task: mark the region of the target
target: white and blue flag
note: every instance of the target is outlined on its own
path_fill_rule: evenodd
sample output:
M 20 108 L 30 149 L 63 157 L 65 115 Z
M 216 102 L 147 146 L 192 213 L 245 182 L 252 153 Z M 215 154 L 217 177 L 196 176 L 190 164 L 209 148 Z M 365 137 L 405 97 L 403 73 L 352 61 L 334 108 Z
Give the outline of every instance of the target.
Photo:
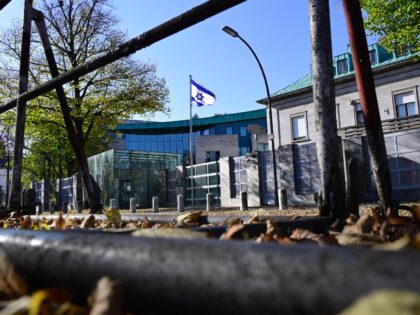
M 191 100 L 195 102 L 198 106 L 204 106 L 211 105 L 216 101 L 216 97 L 214 93 L 200 85 L 191 79 Z

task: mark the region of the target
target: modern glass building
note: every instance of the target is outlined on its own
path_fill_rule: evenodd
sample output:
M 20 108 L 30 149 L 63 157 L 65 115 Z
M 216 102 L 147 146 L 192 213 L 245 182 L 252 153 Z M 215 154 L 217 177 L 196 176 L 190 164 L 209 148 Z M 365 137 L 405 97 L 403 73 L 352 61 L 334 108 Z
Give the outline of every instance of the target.
M 127 150 L 116 150 L 112 149 L 88 158 L 88 164 L 91 174 L 98 184 L 101 190 L 101 201 L 105 206 L 109 206 L 110 199 L 115 199 L 120 209 L 129 209 L 130 198 L 135 198 L 138 206 L 143 207 L 151 207 L 152 196 L 158 196 L 161 205 L 176 203 L 176 168 L 181 162 L 181 158 L 179 154 L 155 153 Z
M 159 122 L 127 122 L 116 127 L 116 129 L 121 135 L 121 140 L 117 144 L 118 148 L 126 150 L 137 150 L 147 152 L 151 152 L 172 153 L 188 155 L 189 151 L 189 120 L 179 120 L 181 121 Z M 192 133 L 193 150 L 195 155 L 197 138 L 203 136 L 232 135 L 237 137 L 237 155 L 244 155 L 252 150 L 252 142 L 251 135 L 246 128 L 250 125 L 258 125 L 266 129 L 267 124 L 266 119 L 266 109 L 252 111 L 232 114 L 219 115 L 211 117 L 193 119 L 193 135 Z M 265 146 L 260 146 L 260 150 L 266 149 Z

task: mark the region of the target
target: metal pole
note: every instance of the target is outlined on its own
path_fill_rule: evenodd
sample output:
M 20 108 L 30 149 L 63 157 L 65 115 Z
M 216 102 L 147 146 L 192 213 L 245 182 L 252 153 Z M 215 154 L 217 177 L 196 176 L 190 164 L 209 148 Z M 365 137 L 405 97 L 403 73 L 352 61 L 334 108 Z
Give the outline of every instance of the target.
M 271 95 L 269 89 L 268 82 L 264 70 L 260 61 L 258 57 L 252 48 L 246 40 L 245 40 L 238 34 L 237 36 L 249 49 L 255 58 L 261 71 L 264 81 L 267 97 L 267 103 L 269 114 L 269 120 L 271 135 L 269 134 L 272 147 L 273 170 L 274 184 L 275 205 L 277 208 L 279 204 L 278 193 L 277 168 L 274 137 L 273 123 L 271 99 Z M 280 140 L 279 143 L 280 145 Z
M 193 194 L 194 190 L 193 189 L 194 184 L 193 175 L 193 164 L 194 166 L 193 158 L 193 154 L 192 135 L 193 137 L 192 130 L 192 88 L 191 86 L 192 82 L 192 77 L 190 74 L 189 79 L 189 87 L 190 93 L 189 97 L 190 109 L 190 122 L 189 131 L 190 135 L 189 138 L 190 158 L 190 173 L 191 179 L 190 177 L 191 183 L 191 187 L 190 191 L 191 193 L 190 197 L 191 199 L 191 207 L 192 207 L 194 203 Z
M 356 81 L 363 113 L 369 151 L 371 159 L 371 163 L 378 193 L 380 206 L 389 214 L 398 215 L 398 209 L 392 209 L 392 185 L 386 149 L 376 93 L 365 32 L 364 30 L 363 19 L 359 0 L 343 0 L 343 7 L 345 15 L 351 50 L 352 58 L 356 76 Z
M 10 191 L 9 210 L 19 210 L 20 206 L 22 185 L 23 157 L 24 138 L 26 115 L 26 106 L 27 100 L 22 100 L 22 99 L 17 102 L 17 107 L 15 135 L 15 142 L 13 158 L 13 165 L 11 185 Z M 32 6 L 32 0 L 25 0 L 24 14 L 22 38 L 19 77 L 20 77 L 19 84 L 19 94 L 25 93 L 28 89 L 28 79 L 30 55 L 31 28 Z
M 138 36 L 124 43 L 111 52 L 87 62 L 59 75 L 58 77 L 48 81 L 28 92 L 20 94 L 18 98 L 12 100 L 0 107 L 0 114 L 17 106 L 17 102 L 19 99 L 27 101 L 44 94 L 54 89 L 59 85 L 63 85 L 72 81 L 76 78 L 80 77 L 122 58 L 134 53 L 189 27 L 243 2 L 247 0 L 210 0 L 178 16 L 173 18 L 158 26 L 149 30 Z
M 8 202 L 9 204 L 8 198 L 9 200 L 10 182 L 10 175 L 9 177 L 10 171 L 10 152 L 8 148 L 7 154 L 7 158 L 6 175 L 6 201 L 5 199 L 6 205 L 5 204 L 7 210 L 8 206 Z
M 0 0 L 0 11 L 6 6 L 10 3 L 11 0 Z
M 60 85 L 56 87 L 57 97 L 59 101 L 70 143 L 73 149 L 82 174 L 83 182 L 88 198 L 91 211 L 95 213 L 101 211 L 102 207 L 99 195 L 97 189 L 95 189 L 96 184 L 89 172 L 87 161 L 83 145 L 80 140 L 80 138 L 75 129 L 71 115 L 71 111 L 69 106 L 67 100 L 63 87 Z M 33 19 L 35 20 L 41 40 L 52 77 L 57 77 L 59 74 L 53 51 L 51 47 L 43 14 L 40 11 L 33 9 Z

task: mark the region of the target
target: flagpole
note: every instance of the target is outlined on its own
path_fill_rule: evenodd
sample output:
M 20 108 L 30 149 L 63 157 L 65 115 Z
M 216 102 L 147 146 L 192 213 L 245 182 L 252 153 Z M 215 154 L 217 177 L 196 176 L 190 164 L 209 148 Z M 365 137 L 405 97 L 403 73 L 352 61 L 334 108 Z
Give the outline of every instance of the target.
M 190 157 L 190 170 L 191 190 L 191 207 L 192 207 L 194 203 L 193 194 L 194 183 L 193 178 L 193 164 L 194 166 L 193 159 L 193 153 L 192 134 L 192 86 L 191 88 L 192 82 L 192 77 L 193 76 L 189 75 L 190 83 L 189 81 L 190 96 L 189 100 L 190 104 L 190 131 L 189 141 Z

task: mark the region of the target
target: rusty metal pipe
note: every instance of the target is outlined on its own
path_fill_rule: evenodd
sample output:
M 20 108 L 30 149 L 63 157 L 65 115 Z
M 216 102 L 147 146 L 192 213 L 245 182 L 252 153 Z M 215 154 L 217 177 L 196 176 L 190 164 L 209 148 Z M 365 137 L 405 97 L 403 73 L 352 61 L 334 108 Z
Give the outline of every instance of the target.
M 420 269 L 412 267 L 420 265 L 420 256 L 415 252 L 387 252 L 358 248 L 321 248 L 313 246 L 286 246 L 235 241 L 189 240 L 135 238 L 130 236 L 75 232 L 43 232 L 8 230 L 0 230 L 0 248 L 5 251 L 21 273 L 32 283 L 40 285 L 61 285 L 73 288 L 78 292 L 89 291 L 97 279 L 105 275 L 122 280 L 124 287 L 127 307 L 134 312 L 152 310 L 156 313 L 213 314 L 258 314 L 335 314 L 350 304 L 358 297 L 377 289 L 403 289 L 420 292 Z

